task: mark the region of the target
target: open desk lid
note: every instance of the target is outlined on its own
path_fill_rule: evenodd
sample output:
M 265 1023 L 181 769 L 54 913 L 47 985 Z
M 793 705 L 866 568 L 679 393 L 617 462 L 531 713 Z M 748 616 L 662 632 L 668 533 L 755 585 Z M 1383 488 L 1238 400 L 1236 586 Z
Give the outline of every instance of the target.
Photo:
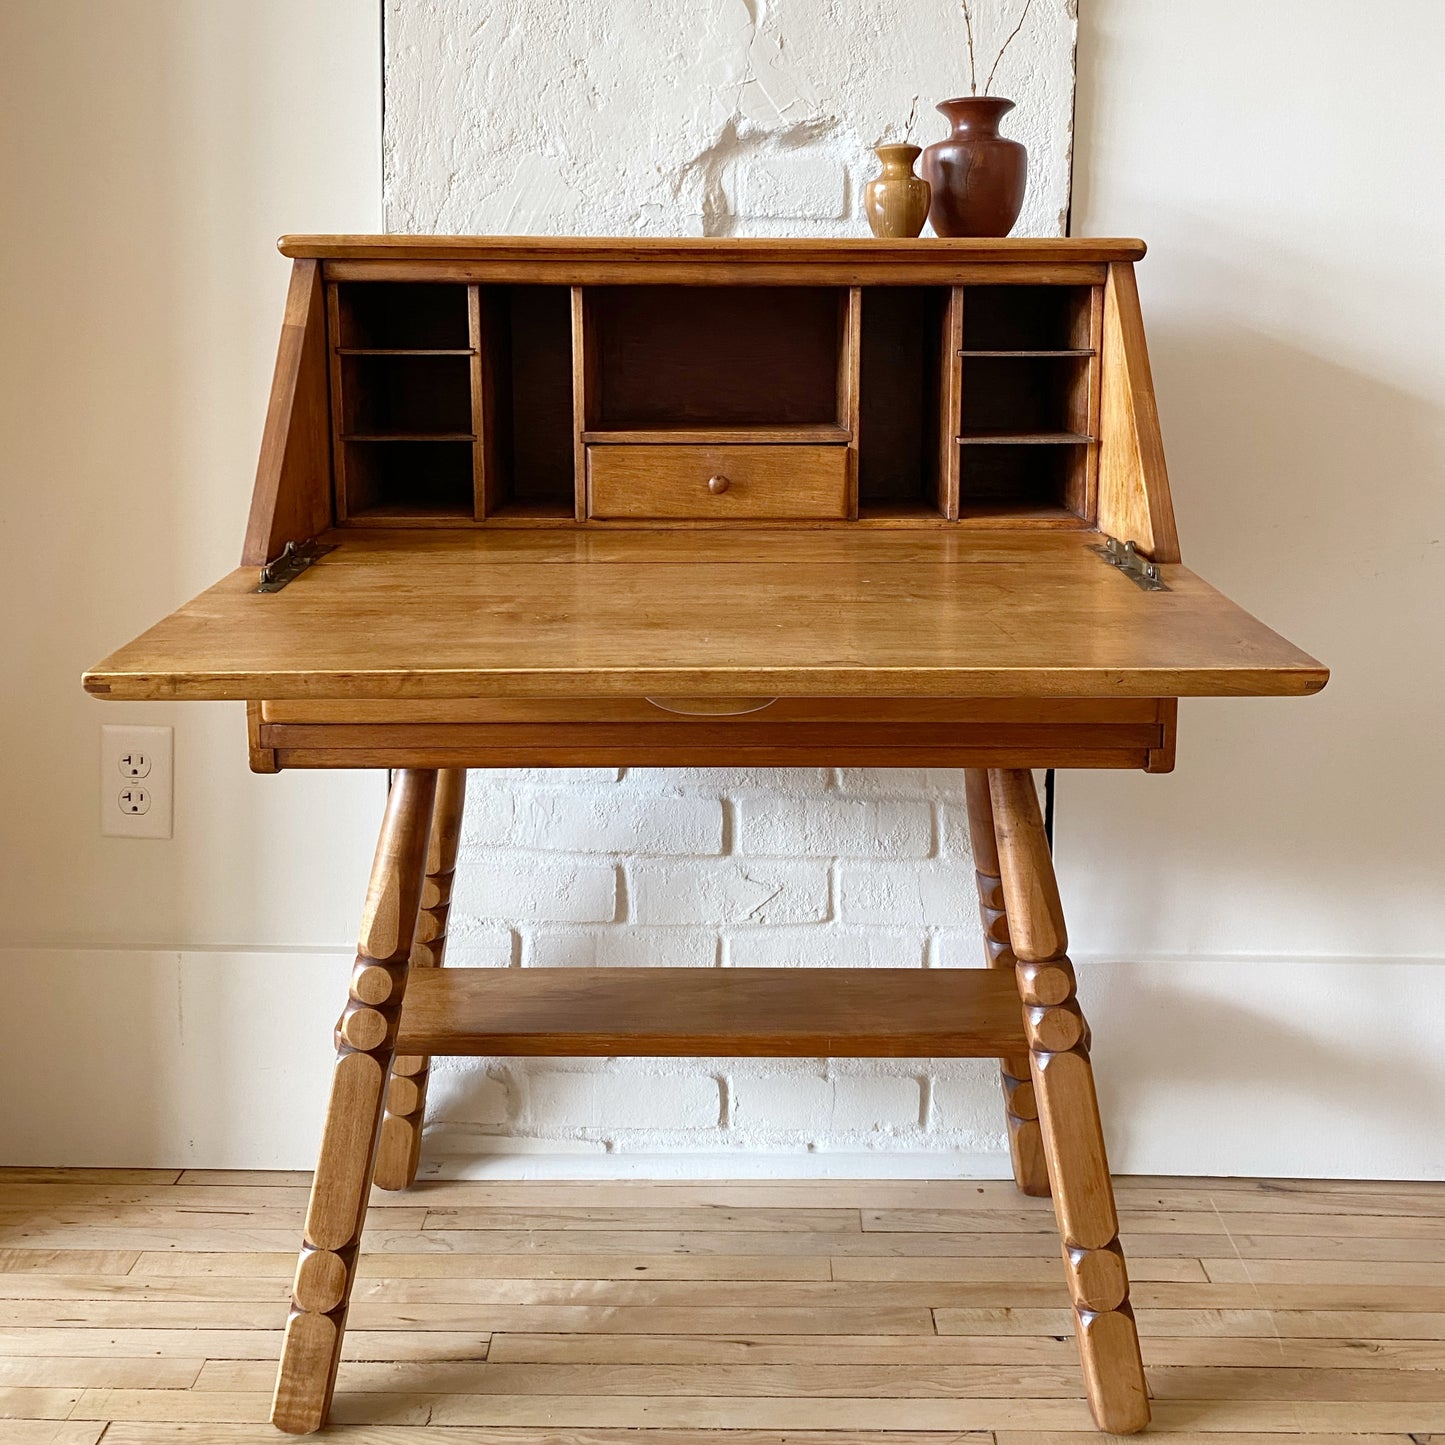
M 90 670 L 83 681 L 92 694 L 123 699 L 417 699 L 497 697 L 798 696 L 1094 698 L 1311 694 L 1326 685 L 1328 670 L 1178 564 L 1159 567 L 1168 591 L 1146 591 L 1096 553 L 1097 532 L 760 530 L 690 531 L 456 530 L 332 531 L 332 549 L 278 593 L 259 593 L 257 568 L 239 569 Z

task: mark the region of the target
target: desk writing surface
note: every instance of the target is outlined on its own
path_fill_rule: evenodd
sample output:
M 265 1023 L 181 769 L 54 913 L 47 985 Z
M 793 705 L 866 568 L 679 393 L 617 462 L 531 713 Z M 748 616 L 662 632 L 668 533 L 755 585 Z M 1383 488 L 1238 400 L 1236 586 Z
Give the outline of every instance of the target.
M 1088 549 L 1101 539 L 1093 532 L 758 530 L 609 531 L 560 529 L 343 531 L 327 535 L 337 549 L 274 595 L 256 593 L 257 569 L 239 569 L 88 672 L 85 686 L 97 695 L 128 699 L 408 699 L 486 697 L 635 697 L 652 694 L 877 697 L 1139 697 L 1309 694 L 1324 686 L 1327 670 L 1179 565 L 1162 568 L 1169 591 L 1147 593 Z

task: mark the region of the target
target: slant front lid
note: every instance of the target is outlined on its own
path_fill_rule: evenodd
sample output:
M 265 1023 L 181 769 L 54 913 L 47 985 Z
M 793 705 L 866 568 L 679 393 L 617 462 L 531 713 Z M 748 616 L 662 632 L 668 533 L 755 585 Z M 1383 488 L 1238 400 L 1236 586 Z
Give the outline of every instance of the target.
M 91 693 L 129 699 L 202 699 L 706 696 L 1123 697 L 1309 694 L 1325 686 L 1327 670 L 1178 564 L 1161 568 L 1169 591 L 1145 592 L 1089 550 L 1098 534 L 783 531 L 594 533 L 539 530 L 333 533 L 335 549 L 279 593 L 257 594 L 257 570 L 241 568 L 94 668 L 84 681 Z

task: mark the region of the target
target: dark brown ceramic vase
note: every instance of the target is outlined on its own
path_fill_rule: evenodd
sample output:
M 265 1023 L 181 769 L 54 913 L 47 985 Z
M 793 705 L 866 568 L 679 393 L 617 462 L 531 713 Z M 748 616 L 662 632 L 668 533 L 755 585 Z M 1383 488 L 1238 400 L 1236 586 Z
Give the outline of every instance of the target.
M 935 232 L 942 237 L 1007 237 L 1022 210 L 1027 174 L 1027 153 L 1024 145 L 998 135 L 999 121 L 1015 106 L 1012 101 L 995 97 L 962 97 L 940 103 L 935 108 L 948 119 L 952 128 L 950 135 L 923 150 L 921 173 L 931 186 L 930 221 Z

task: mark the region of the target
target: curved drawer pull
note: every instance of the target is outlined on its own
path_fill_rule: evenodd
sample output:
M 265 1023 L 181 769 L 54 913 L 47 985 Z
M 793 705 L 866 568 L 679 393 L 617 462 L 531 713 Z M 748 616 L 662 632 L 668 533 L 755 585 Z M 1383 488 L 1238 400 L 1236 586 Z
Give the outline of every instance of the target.
M 719 473 L 708 477 L 707 488 L 712 495 L 720 495 L 728 491 L 731 484 L 729 479 L 726 475 Z
M 647 701 L 661 710 L 674 714 L 698 716 L 723 716 L 747 714 L 762 710 L 772 705 L 777 699 L 773 697 L 670 697 L 647 697 Z

